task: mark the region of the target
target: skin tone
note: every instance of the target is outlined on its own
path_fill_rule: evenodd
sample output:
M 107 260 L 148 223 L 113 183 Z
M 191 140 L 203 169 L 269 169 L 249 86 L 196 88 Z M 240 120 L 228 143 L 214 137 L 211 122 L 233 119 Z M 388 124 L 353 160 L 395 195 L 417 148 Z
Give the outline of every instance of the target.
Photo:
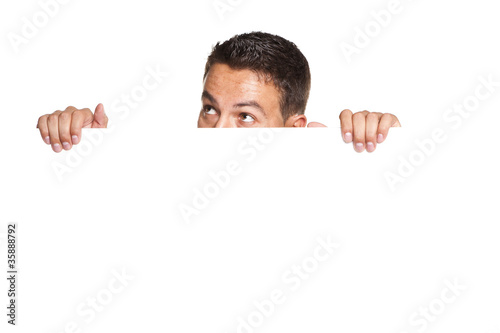
M 198 127 L 202 128 L 247 127 L 306 127 L 327 127 L 320 123 L 314 122 L 307 124 L 307 119 L 305 115 L 293 115 L 284 122 L 279 105 L 280 93 L 272 82 L 266 82 L 251 70 L 235 70 L 224 64 L 215 64 L 211 68 L 205 80 L 202 96 L 202 109 L 199 116 Z M 390 127 L 401 127 L 398 118 L 392 114 L 363 111 L 354 114 L 349 110 L 344 110 L 340 115 L 342 137 L 346 143 L 353 143 L 354 149 L 358 152 L 368 151 L 373 152 L 378 144 L 382 143 L 387 137 Z
M 205 78 L 202 96 L 202 108 L 199 115 L 198 128 L 273 127 L 327 127 L 321 123 L 313 122 L 307 124 L 307 119 L 305 115 L 294 115 L 285 120 L 282 115 L 280 107 L 280 93 L 272 82 L 268 82 L 251 70 L 235 70 L 224 64 L 214 64 Z M 69 107 L 64 110 L 44 115 L 39 118 L 37 127 L 45 143 L 50 144 L 55 152 L 70 149 L 81 141 L 81 128 L 106 128 L 108 121 L 103 105 L 99 104 L 96 108 L 94 113 L 89 109 L 77 109 L 73 107 Z M 355 151 L 362 152 L 366 149 L 369 153 L 375 151 L 377 144 L 384 142 L 391 127 L 401 127 L 400 123 L 396 116 L 386 113 L 362 111 L 353 114 L 350 110 L 343 110 L 340 115 L 341 131 L 344 142 L 353 144 Z
M 37 126 L 45 143 L 51 145 L 54 152 L 60 153 L 63 150 L 70 150 L 72 146 L 78 144 L 81 140 L 81 132 L 82 128 L 106 128 L 108 123 L 108 118 L 104 112 L 104 108 L 102 104 L 98 104 L 93 114 L 89 108 L 80 109 L 70 106 L 63 111 L 58 110 L 51 114 L 44 115 L 39 118 Z
M 199 115 L 198 128 L 220 128 L 243 127 L 304 127 L 306 123 L 306 117 L 302 115 L 293 116 L 284 121 L 280 107 L 280 94 L 272 82 L 266 83 L 264 79 L 260 78 L 254 71 L 246 69 L 242 70 L 233 70 L 229 66 L 221 64 L 214 64 L 208 73 L 204 83 L 202 98 L 202 109 Z

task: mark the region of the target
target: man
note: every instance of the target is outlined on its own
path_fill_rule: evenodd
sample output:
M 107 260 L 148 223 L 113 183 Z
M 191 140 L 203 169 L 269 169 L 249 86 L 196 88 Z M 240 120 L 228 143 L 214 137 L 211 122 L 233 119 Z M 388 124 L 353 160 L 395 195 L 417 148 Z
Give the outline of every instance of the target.
M 327 127 L 322 124 L 314 122 L 307 124 L 307 119 L 304 115 L 311 85 L 311 76 L 307 60 L 295 44 L 281 37 L 261 32 L 255 32 L 237 35 L 221 44 L 217 43 L 207 60 L 204 76 L 204 86 L 202 94 L 202 107 L 198 120 L 198 128 L 247 127 Z M 93 115 L 92 110 L 69 107 L 64 111 L 58 111 L 40 117 L 37 125 L 44 141 L 56 152 L 70 149 L 81 141 L 81 128 L 106 128 L 108 120 L 103 105 L 99 103 Z M 340 115 L 342 138 L 347 143 L 353 143 L 356 152 L 373 152 L 378 144 L 382 143 L 387 137 L 389 128 L 401 126 L 397 117 L 391 114 L 364 111 L 353 114 L 350 110 L 343 110 Z

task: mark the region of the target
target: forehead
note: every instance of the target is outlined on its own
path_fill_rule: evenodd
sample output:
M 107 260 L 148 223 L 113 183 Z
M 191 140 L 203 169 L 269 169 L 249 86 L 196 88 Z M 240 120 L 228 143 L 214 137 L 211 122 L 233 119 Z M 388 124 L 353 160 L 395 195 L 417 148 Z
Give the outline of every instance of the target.
M 279 92 L 272 82 L 267 82 L 252 70 L 246 69 L 233 69 L 224 64 L 214 64 L 208 73 L 204 83 L 204 89 L 217 99 L 220 102 L 226 101 L 229 102 L 236 102 L 241 99 L 252 99 L 264 104 L 268 104 L 267 107 L 273 107 L 279 103 Z

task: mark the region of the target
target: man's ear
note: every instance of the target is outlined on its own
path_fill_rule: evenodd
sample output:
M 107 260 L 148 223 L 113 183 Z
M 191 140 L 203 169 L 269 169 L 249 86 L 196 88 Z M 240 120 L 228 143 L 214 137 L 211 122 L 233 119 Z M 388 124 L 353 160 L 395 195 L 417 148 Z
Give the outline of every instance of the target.
M 307 119 L 305 115 L 301 114 L 302 115 L 297 114 L 292 116 L 291 116 L 287 119 L 285 123 L 285 127 L 305 127 L 307 123 Z

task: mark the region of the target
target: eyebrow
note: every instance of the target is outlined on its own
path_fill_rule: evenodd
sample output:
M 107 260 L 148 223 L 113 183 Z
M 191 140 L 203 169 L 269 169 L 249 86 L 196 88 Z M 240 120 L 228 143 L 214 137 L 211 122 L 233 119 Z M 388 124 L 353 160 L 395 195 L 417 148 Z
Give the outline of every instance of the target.
M 202 99 L 204 98 L 208 99 L 211 103 L 218 104 L 215 98 L 209 93 L 205 90 L 204 90 L 201 97 Z
M 247 107 L 247 106 L 252 107 L 260 111 L 267 119 L 267 115 L 262 106 L 257 102 L 253 100 L 249 100 L 251 101 L 244 101 L 233 105 L 234 108 L 238 108 Z M 217 101 L 208 91 L 204 90 L 202 94 L 202 99 L 205 98 L 209 100 L 210 102 L 214 104 L 218 104 Z

